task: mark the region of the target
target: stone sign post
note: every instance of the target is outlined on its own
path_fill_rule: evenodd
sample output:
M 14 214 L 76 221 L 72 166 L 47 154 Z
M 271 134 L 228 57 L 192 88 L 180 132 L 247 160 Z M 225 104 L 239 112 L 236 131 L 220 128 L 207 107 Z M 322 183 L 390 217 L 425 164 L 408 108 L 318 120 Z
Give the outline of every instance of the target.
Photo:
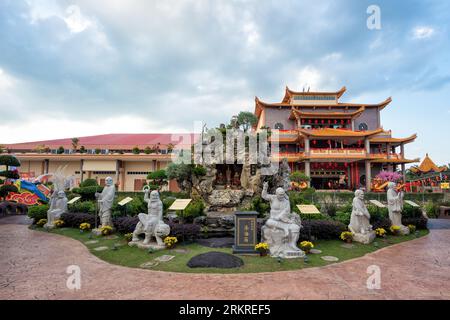
M 235 243 L 233 247 L 233 253 L 242 254 L 257 254 L 255 247 L 257 243 L 257 220 L 258 212 L 235 212 Z

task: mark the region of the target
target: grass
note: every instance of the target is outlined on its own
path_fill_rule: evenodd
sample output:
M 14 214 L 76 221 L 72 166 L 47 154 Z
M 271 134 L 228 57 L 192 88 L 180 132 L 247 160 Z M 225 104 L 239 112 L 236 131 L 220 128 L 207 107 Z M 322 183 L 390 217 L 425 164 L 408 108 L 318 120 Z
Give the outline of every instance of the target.
M 383 239 L 377 238 L 374 243 L 367 245 L 357 243 L 350 249 L 342 247 L 343 241 L 337 240 L 319 240 L 314 242 L 315 249 L 323 250 L 321 254 L 308 254 L 308 263 L 301 259 L 284 259 L 280 262 L 270 257 L 260 257 L 256 255 L 239 255 L 245 263 L 243 267 L 231 269 L 207 268 L 190 268 L 185 265 L 195 255 L 212 251 L 232 253 L 232 248 L 213 248 L 205 247 L 195 243 L 189 244 L 178 244 L 175 249 L 186 249 L 186 253 L 177 252 L 172 249 L 167 249 L 150 253 L 145 250 L 134 247 L 129 247 L 123 235 L 117 234 L 117 239 L 110 239 L 100 236 L 95 236 L 88 232 L 80 233 L 79 229 L 67 228 L 59 228 L 49 232 L 69 237 L 80 241 L 89 249 L 92 254 L 109 263 L 130 267 L 139 268 L 142 263 L 148 262 L 162 255 L 171 255 L 176 256 L 171 261 L 161 263 L 150 269 L 164 271 L 194 273 L 245 273 L 268 272 L 294 270 L 306 268 L 323 266 L 334 263 L 325 261 L 319 257 L 327 255 L 338 257 L 340 261 L 356 258 L 390 245 L 414 239 L 417 235 L 399 236 L 388 236 Z M 417 237 L 428 235 L 429 230 L 419 230 Z M 106 246 L 110 249 L 103 251 L 97 251 L 93 249 L 100 246 Z M 85 244 L 90 240 L 98 240 L 96 244 Z M 40 227 L 35 229 L 46 232 Z

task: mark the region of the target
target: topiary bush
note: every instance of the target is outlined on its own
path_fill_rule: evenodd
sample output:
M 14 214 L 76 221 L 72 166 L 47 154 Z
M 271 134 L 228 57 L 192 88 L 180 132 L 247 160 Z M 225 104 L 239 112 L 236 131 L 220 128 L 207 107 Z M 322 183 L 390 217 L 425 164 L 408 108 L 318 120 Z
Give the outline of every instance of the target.
M 80 224 L 85 222 L 90 224 L 93 229 L 95 225 L 95 215 L 90 214 L 86 213 L 81 213 L 69 212 L 67 213 L 63 213 L 61 216 L 61 220 L 63 220 L 65 224 L 65 226 L 75 228 L 79 228 Z M 97 218 L 97 223 L 98 227 L 100 224 L 100 220 L 98 216 Z
M 33 224 L 36 224 L 39 220 L 48 218 L 47 217 L 47 212 L 49 209 L 49 205 L 37 205 L 33 206 L 30 206 L 28 209 L 28 217 L 32 219 L 33 219 Z
M 202 200 L 195 200 L 197 201 L 192 201 L 186 208 L 186 209 L 178 214 L 187 222 L 192 222 L 194 218 L 200 216 L 204 215 L 204 212 L 205 206 Z
M 405 203 L 403 207 L 402 213 L 402 217 L 407 218 L 419 218 L 423 216 L 422 213 L 422 211 L 420 207 L 414 207 L 410 205 Z
M 336 215 L 332 218 L 336 221 L 340 222 L 345 225 L 349 225 L 351 216 L 351 211 L 337 211 Z
M 439 215 L 440 205 L 431 201 L 428 201 L 424 206 L 424 210 L 429 218 L 437 218 Z M 446 204 L 441 204 L 444 205 Z

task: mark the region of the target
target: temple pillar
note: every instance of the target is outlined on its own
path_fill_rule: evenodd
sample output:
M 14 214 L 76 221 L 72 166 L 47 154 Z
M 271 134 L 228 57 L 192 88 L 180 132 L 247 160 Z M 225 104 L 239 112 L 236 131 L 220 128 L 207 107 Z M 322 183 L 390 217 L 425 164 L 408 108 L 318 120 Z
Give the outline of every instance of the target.
M 403 162 L 401 165 L 401 170 L 404 184 L 405 182 L 406 184 L 406 174 L 405 165 Z
M 387 154 L 387 158 L 390 159 L 391 157 L 391 147 L 390 143 L 387 143 L 387 148 L 386 146 L 387 151 L 386 149 Z
M 119 185 L 120 177 L 120 160 L 116 160 L 116 164 L 115 177 L 116 184 Z
M 305 147 L 304 152 L 305 150 L 305 155 L 309 156 L 310 154 L 310 142 L 309 138 L 305 138 L 304 143 L 305 143 Z
M 306 161 L 305 162 L 305 175 L 309 177 L 310 178 L 311 178 L 310 175 L 311 177 L 310 166 L 310 161 L 308 160 Z M 309 180 L 308 182 L 308 186 L 309 188 L 311 184 Z
M 370 154 L 370 140 L 366 137 L 364 141 L 365 145 L 366 154 Z
M 370 192 L 371 190 L 371 164 L 369 160 L 366 160 L 365 162 L 365 166 L 366 184 L 366 192 Z
M 80 183 L 83 182 L 84 178 L 84 174 L 83 169 L 84 160 L 82 158 L 80 161 Z
M 405 154 L 404 156 L 404 143 L 401 143 L 400 146 L 400 153 L 402 158 L 404 158 Z

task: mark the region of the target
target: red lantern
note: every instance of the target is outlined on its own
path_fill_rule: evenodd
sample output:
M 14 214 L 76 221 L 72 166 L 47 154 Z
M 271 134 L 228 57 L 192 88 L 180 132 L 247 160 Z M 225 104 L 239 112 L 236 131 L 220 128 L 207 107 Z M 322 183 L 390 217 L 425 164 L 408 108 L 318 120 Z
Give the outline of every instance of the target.
M 312 141 L 314 146 L 315 144 L 316 146 L 317 141 L 315 140 Z
M 335 119 L 334 122 L 334 124 L 337 124 L 337 119 Z
M 344 164 L 345 169 L 346 168 L 348 167 L 348 163 L 346 161 Z
M 315 124 L 318 124 L 318 120 L 316 118 L 315 120 Z
M 344 124 L 344 120 L 342 118 L 341 120 L 341 124 L 343 125 Z
M 331 124 L 331 120 L 329 118 L 328 120 L 328 124 Z

